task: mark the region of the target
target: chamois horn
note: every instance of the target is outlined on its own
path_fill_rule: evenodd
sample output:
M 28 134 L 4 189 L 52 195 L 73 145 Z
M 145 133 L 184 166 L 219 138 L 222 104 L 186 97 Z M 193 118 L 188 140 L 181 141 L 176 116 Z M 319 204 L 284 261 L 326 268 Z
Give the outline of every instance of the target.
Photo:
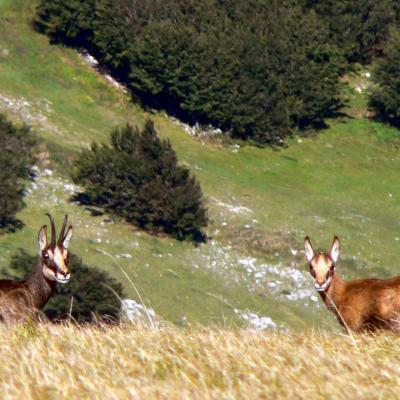
M 49 217 L 51 224 L 51 247 L 55 247 L 56 243 L 56 232 L 54 220 L 50 213 L 45 214 Z
M 64 240 L 65 235 L 65 231 L 68 221 L 68 215 L 66 214 L 64 218 L 63 224 L 61 229 L 58 241 L 58 245 L 61 246 Z

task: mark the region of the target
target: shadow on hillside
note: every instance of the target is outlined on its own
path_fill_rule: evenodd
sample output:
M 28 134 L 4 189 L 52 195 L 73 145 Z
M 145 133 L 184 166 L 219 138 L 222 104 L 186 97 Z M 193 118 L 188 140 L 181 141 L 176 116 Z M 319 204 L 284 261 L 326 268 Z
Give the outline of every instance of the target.
M 4 221 L 3 220 L 0 224 L 0 234 L 7 233 L 14 233 L 21 229 L 25 227 L 25 225 L 21 220 L 14 218 L 16 219 L 11 219 Z
M 91 216 L 104 216 L 109 215 L 106 211 L 102 210 L 100 205 L 93 204 L 93 202 L 87 194 L 83 192 L 72 195 L 70 201 L 84 207 L 88 211 L 90 212 Z M 163 237 L 170 236 L 171 231 L 169 231 L 167 226 L 160 225 L 156 229 L 145 225 L 136 224 L 131 221 L 125 219 L 132 227 L 133 231 L 141 230 L 146 232 L 151 235 L 158 237 Z M 189 232 L 185 232 L 185 234 L 181 238 L 175 237 L 176 240 L 182 241 L 186 240 L 191 242 L 196 247 L 202 244 L 207 242 L 209 238 L 207 234 L 199 229 L 194 229 Z

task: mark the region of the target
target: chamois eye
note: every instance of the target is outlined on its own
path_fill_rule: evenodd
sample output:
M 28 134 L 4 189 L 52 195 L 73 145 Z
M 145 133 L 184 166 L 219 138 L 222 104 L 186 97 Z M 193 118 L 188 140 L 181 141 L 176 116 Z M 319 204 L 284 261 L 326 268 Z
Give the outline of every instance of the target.
M 48 253 L 44 253 L 43 256 L 43 258 L 48 259 L 49 257 Z

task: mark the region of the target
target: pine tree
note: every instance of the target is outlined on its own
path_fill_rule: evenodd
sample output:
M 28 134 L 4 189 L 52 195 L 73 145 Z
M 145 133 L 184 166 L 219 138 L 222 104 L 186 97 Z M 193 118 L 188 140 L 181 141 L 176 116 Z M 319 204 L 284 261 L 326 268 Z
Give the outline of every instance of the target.
M 341 105 L 339 77 L 344 68 L 342 53 L 332 41 L 332 33 L 322 18 L 318 18 L 312 5 L 299 7 L 300 1 L 272 1 L 244 0 L 228 1 L 206 0 L 198 2 L 183 0 L 170 0 L 163 2 L 156 0 L 100 0 L 83 3 L 77 0 L 67 2 L 42 0 L 38 6 L 37 25 L 54 39 L 88 48 L 108 67 L 134 91 L 136 97 L 140 97 L 145 105 L 163 109 L 191 123 L 212 124 L 232 136 L 265 144 L 279 145 L 296 130 L 322 124 L 325 119 L 332 116 Z M 78 19 L 80 8 L 83 14 Z
M 379 117 L 396 125 L 400 125 L 400 71 L 399 67 L 400 63 L 400 30 L 392 28 L 389 39 L 384 49 L 384 56 L 377 64 L 374 71 L 373 76 L 376 85 L 372 90 L 370 97 L 370 106 L 375 109 Z
M 169 141 L 158 138 L 153 122 L 147 121 L 142 131 L 129 125 L 112 132 L 110 145 L 101 145 L 93 144 L 90 150 L 83 152 L 76 164 L 76 170 L 73 179 L 85 187 L 85 192 L 79 196 L 84 203 L 100 206 L 107 212 L 123 217 L 129 222 L 151 232 L 164 232 L 180 239 L 189 239 L 198 240 L 202 238 L 201 229 L 207 225 L 207 216 L 200 187 L 196 179 L 192 177 L 187 169 L 179 165 L 176 155 Z
M 23 198 L 25 193 L 25 181 L 31 177 L 31 169 L 35 162 L 36 139 L 28 126 L 17 127 L 7 120 L 5 116 L 0 114 L 0 148 L 2 149 L 0 153 L 0 179 L 1 183 L 0 194 L 0 228 L 4 228 L 10 230 L 14 230 L 20 226 L 20 222 L 16 218 L 16 213 L 21 210 L 24 206 Z

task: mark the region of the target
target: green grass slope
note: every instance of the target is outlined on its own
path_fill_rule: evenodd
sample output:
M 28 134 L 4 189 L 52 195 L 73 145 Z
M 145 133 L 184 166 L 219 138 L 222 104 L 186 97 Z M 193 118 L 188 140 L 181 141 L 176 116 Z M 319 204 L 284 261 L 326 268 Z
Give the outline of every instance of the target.
M 242 320 L 240 316 L 249 311 L 272 318 L 277 324 L 333 326 L 332 320 L 313 291 L 301 252 L 303 238 L 306 233 L 321 247 L 329 246 L 333 235 L 338 234 L 342 240 L 343 255 L 338 269 L 347 277 L 378 275 L 384 277 L 398 273 L 397 258 L 400 248 L 400 179 L 399 175 L 400 155 L 396 145 L 398 131 L 365 118 L 365 87 L 369 80 L 361 75 L 349 78 L 350 117 L 331 122 L 330 128 L 311 138 L 292 138 L 288 148 L 279 150 L 232 146 L 206 142 L 190 136 L 182 125 L 161 113 L 149 114 L 130 102 L 130 97 L 93 69 L 75 50 L 49 44 L 48 38 L 33 31 L 29 23 L 34 11 L 34 2 L 0 0 L 0 109 L 16 122 L 25 121 L 32 125 L 42 140 L 40 172 L 26 199 L 27 206 L 18 216 L 26 225 L 20 232 L 0 236 L 0 261 L 5 264 L 16 249 L 20 247 L 35 252 L 37 230 L 46 220 L 43 213 L 51 211 L 59 219 L 67 211 L 76 227 L 72 248 L 87 264 L 108 270 L 124 283 L 128 297 L 138 299 L 136 292 L 120 270 L 124 268 L 145 300 L 161 317 L 184 325 L 193 321 L 235 323 Z M 169 239 L 152 237 L 122 222 L 109 221 L 106 216 L 92 217 L 89 211 L 68 201 L 76 188 L 69 180 L 68 165 L 80 150 L 94 140 L 106 141 L 112 127 L 129 122 L 140 125 L 149 116 L 154 119 L 161 136 L 170 139 L 180 159 L 199 178 L 207 200 L 211 222 L 208 232 L 211 241 L 199 247 Z M 113 259 L 98 251 L 110 253 Z

